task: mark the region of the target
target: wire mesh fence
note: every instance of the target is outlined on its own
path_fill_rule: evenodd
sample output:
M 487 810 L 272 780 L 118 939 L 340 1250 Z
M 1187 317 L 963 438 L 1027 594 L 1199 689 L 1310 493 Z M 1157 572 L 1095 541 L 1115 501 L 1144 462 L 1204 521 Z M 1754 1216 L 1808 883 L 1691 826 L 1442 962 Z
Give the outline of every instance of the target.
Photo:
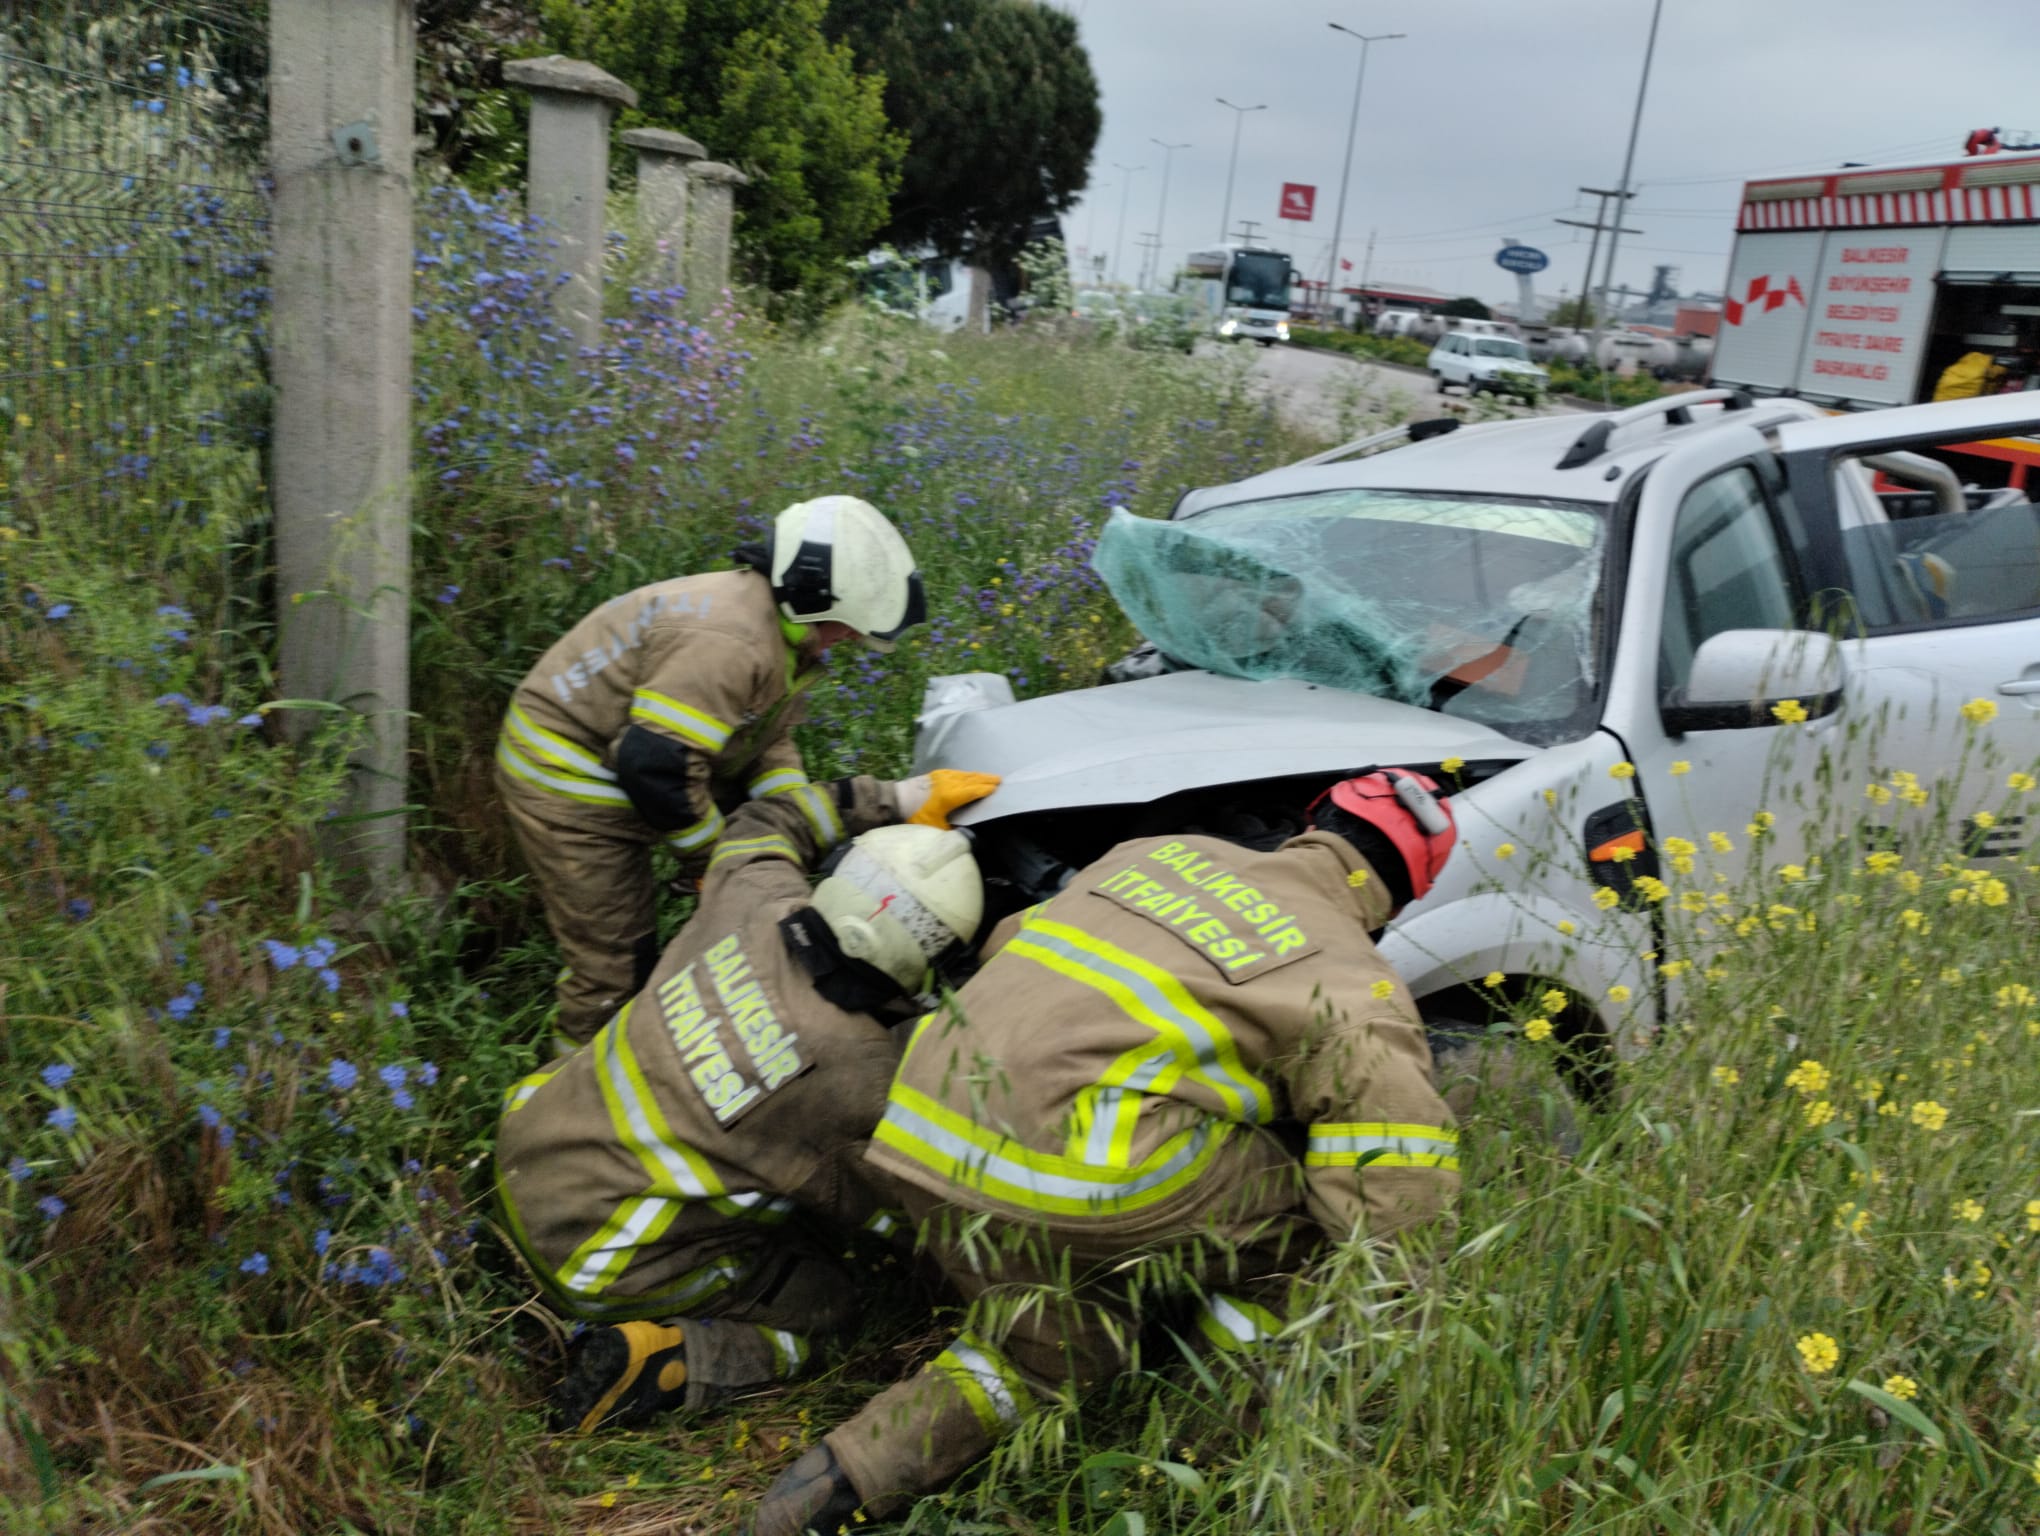
M 223 78 L 204 18 L 171 8 L 37 6 L 0 14 L 0 528 L 126 540 L 139 570 L 153 541 L 189 520 L 246 527 L 261 518 L 266 405 L 262 348 L 266 306 L 267 200 L 247 145 L 260 142 L 259 97 Z

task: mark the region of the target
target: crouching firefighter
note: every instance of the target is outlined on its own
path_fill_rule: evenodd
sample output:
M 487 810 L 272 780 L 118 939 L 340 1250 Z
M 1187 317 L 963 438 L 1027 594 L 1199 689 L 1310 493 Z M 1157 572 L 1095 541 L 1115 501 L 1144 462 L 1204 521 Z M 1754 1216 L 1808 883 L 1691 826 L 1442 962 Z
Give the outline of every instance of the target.
M 725 826 L 725 813 L 746 796 L 784 795 L 801 808 L 819 837 L 839 832 L 827 794 L 809 782 L 790 732 L 831 646 L 852 637 L 880 652 L 927 614 L 920 576 L 901 534 L 874 507 L 853 497 L 827 496 L 790 506 L 775 519 L 768 546 L 737 550 L 740 569 L 671 579 L 640 588 L 598 607 L 548 650 L 515 691 L 496 750 L 497 782 L 562 956 L 556 1031 L 565 1049 L 585 1041 L 644 982 L 657 958 L 653 846 L 662 843 L 679 857 L 684 881 L 698 877 Z
M 1311 807 L 1311 829 L 1268 853 L 1201 836 L 1126 841 L 1029 914 L 946 1009 L 916 1027 L 867 1158 L 895 1179 L 935 1258 L 973 1308 L 973 1324 L 923 1371 L 883 1392 L 780 1475 L 755 1513 L 754 1536 L 836 1531 L 859 1514 L 884 1520 L 977 1461 L 1045 1397 L 1124 1370 L 1139 1329 L 1162 1305 L 1190 1308 L 1195 1333 L 1214 1347 L 1247 1347 L 1282 1327 L 1279 1308 L 1291 1276 L 1323 1242 L 1388 1241 L 1445 1217 L 1458 1191 L 1456 1128 L 1434 1086 L 1424 1031 L 1409 998 L 1371 940 L 1398 908 L 1428 891 L 1454 844 L 1453 822 L 1426 778 L 1389 770 L 1342 781 Z M 1135 1289 L 1164 1274 L 1165 1295 Z
M 741 806 L 711 858 L 697 914 L 666 949 L 647 984 L 581 1049 L 518 1083 L 506 1097 L 497 1146 L 497 1186 L 505 1226 L 561 1314 L 596 1324 L 575 1337 L 552 1405 L 563 1429 L 637 1423 L 665 1408 L 708 1406 L 729 1393 L 794 1376 L 808 1356 L 809 1336 L 842 1327 L 856 1312 L 851 1276 L 834 1258 L 844 1229 L 890 1225 L 862 1151 L 882 1112 L 899 1049 L 887 1022 L 912 1015 L 911 997 L 968 953 L 983 914 L 983 887 L 966 837 L 945 822 L 897 825 L 901 812 L 926 816 L 939 793 L 958 804 L 990 792 L 995 777 L 941 773 L 892 785 L 862 777 L 816 787 L 830 806 L 824 832 L 795 797 L 773 795 Z M 807 870 L 835 844 L 838 829 L 855 836 L 812 892 Z

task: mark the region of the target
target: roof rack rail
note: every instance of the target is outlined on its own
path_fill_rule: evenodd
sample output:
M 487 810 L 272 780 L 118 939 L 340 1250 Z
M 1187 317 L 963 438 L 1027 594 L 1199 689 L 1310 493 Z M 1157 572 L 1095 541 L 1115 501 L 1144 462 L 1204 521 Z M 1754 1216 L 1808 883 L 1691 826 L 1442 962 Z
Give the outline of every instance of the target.
M 1592 463 L 1606 452 L 1609 441 L 1617 430 L 1661 416 L 1670 427 L 1691 425 L 1693 406 L 1719 404 L 1724 412 L 1749 410 L 1755 403 L 1745 390 L 1724 388 L 1685 392 L 1651 401 L 1598 418 L 1582 432 L 1556 464 L 1557 469 L 1572 469 Z
M 1407 423 L 1333 448 L 1299 461 L 1298 467 L 1328 464 L 1372 450 L 1381 450 L 1405 441 L 1419 442 L 1457 430 L 1463 424 L 1457 417 L 1442 417 Z

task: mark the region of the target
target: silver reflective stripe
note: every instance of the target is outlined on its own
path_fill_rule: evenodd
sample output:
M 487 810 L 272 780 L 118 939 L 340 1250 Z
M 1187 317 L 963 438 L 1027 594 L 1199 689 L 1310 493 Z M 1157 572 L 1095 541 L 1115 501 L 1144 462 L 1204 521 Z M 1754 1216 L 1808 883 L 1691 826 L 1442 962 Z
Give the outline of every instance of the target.
M 1243 1345 L 1256 1343 L 1270 1336 L 1260 1324 L 1241 1310 L 1231 1299 L 1221 1294 L 1212 1294 L 1205 1302 L 1207 1312 L 1228 1334 Z
M 807 785 L 809 781 L 803 770 L 787 768 L 775 770 L 752 781 L 748 788 L 748 798 L 757 799 L 789 791 Z
M 694 1168 L 654 1131 L 616 1051 L 612 1049 L 598 1052 L 617 1102 L 622 1105 L 638 1149 L 649 1152 L 682 1195 L 691 1199 L 710 1199 L 723 1193 L 705 1186 Z
M 719 809 L 711 808 L 709 815 L 690 827 L 668 834 L 666 840 L 669 845 L 684 850 L 691 850 L 714 840 L 723 829 L 724 819 Z
M 605 1273 L 636 1248 L 644 1233 L 674 1202 L 661 1197 L 645 1196 L 632 1202 L 636 1207 L 607 1244 L 589 1253 L 575 1274 L 562 1277 L 561 1283 L 571 1292 L 601 1292 L 614 1279 Z
M 617 776 L 593 757 L 564 741 L 546 739 L 514 710 L 507 718 L 508 729 L 541 754 L 548 754 L 566 759 L 575 771 L 599 780 L 614 782 Z
M 887 1237 L 898 1228 L 899 1222 L 892 1213 L 881 1211 L 870 1217 L 864 1225 L 867 1230 L 880 1237 Z
M 1162 1166 L 1123 1180 L 1087 1180 L 1043 1172 L 971 1143 L 895 1101 L 889 1104 L 885 1118 L 901 1135 L 950 1157 L 966 1168 L 1035 1194 L 1074 1200 L 1117 1201 L 1143 1193 L 1170 1180 L 1200 1156 L 1210 1137 L 1209 1123 L 1200 1123 L 1178 1153 Z
M 842 839 L 843 829 L 829 790 L 812 784 L 805 784 L 787 791 L 796 799 L 817 835 L 824 849 L 831 848 Z
M 1369 1153 L 1399 1154 L 1406 1156 L 1431 1155 L 1456 1157 L 1458 1150 L 1456 1139 L 1408 1134 L 1399 1135 L 1309 1136 L 1306 1153 L 1330 1155 L 1363 1155 Z
M 959 1341 L 951 1343 L 945 1352 L 949 1359 L 967 1373 L 985 1393 L 1000 1421 L 1009 1426 L 1017 1424 L 1021 1417 L 1020 1407 L 1004 1377 L 980 1351 Z
M 586 780 L 562 778 L 546 772 L 514 751 L 507 741 L 500 744 L 497 754 L 497 761 L 515 776 L 566 795 L 597 801 L 629 804 L 628 797 L 620 787 Z
M 1075 945 L 1035 925 L 1028 925 L 1018 937 L 1025 942 L 1052 951 L 1074 965 L 1116 982 L 1135 994 L 1146 1007 L 1177 1026 L 1189 1040 L 1199 1069 L 1216 1083 L 1230 1089 L 1241 1101 L 1241 1117 L 1257 1124 L 1273 1117 L 1260 1106 L 1272 1104 L 1265 1087 L 1250 1075 L 1243 1081 L 1220 1061 L 1218 1042 L 1211 1033 L 1210 1023 L 1182 1010 L 1149 978 L 1090 949 Z
M 1097 1166 L 1115 1166 L 1112 1147 L 1120 1106 L 1128 1095 L 1142 1092 L 1158 1077 L 1164 1068 L 1175 1061 L 1174 1053 L 1163 1048 L 1145 1060 L 1123 1085 L 1116 1085 L 1100 1090 L 1094 1108 L 1094 1116 L 1086 1141 L 1086 1159 Z
M 790 1378 L 797 1374 L 805 1358 L 805 1348 L 803 1342 L 797 1335 L 782 1329 L 768 1329 L 768 1334 L 779 1357 L 782 1377 Z

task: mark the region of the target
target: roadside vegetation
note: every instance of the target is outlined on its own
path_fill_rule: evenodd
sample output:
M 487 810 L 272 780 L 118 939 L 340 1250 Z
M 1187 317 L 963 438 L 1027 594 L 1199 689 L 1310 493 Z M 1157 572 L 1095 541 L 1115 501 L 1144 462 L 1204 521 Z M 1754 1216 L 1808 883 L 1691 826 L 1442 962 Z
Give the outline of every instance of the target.
M 1581 368 L 1555 359 L 1541 364 L 1550 376 L 1551 392 L 1620 408 L 1659 398 L 1667 391 L 1660 381 L 1642 372 L 1628 379 L 1591 368 Z M 1429 343 L 1398 336 L 1381 336 L 1338 329 L 1292 326 L 1290 344 L 1344 353 L 1356 357 L 1425 371 L 1432 348 Z

